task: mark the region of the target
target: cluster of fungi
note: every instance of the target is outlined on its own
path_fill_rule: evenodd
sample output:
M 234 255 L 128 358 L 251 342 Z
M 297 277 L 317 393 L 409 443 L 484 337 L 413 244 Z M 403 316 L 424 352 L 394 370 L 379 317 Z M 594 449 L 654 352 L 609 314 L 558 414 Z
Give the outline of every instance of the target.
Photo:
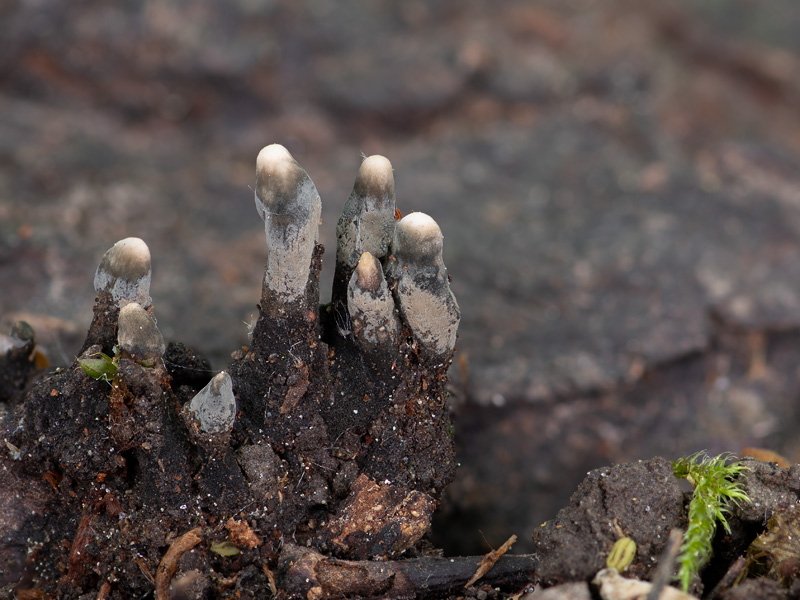
M 75 361 L 67 367 L 48 371 L 36 370 L 34 332 L 22 322 L 4 339 L 0 468 L 0 559 L 5 572 L 0 587 L 23 597 L 173 597 L 213 597 L 233 585 L 288 597 L 321 598 L 356 584 L 386 591 L 411 584 L 380 566 L 397 557 L 417 557 L 437 503 L 455 468 L 452 428 L 446 400 L 447 371 L 452 359 L 460 315 L 442 258 L 442 233 L 432 217 L 417 212 L 398 218 L 391 163 L 380 155 L 364 158 L 337 227 L 336 263 L 331 303 L 319 305 L 319 277 L 323 248 L 318 241 L 321 201 L 313 181 L 283 146 L 271 144 L 258 154 L 255 204 L 265 226 L 268 255 L 258 316 L 248 345 L 233 352 L 229 368 L 215 375 L 204 358 L 180 343 L 165 343 L 157 326 L 150 291 L 150 250 L 139 237 L 120 240 L 105 253 L 95 275 L 96 302 L 87 337 Z M 376 573 L 356 577 L 332 568 L 336 564 L 357 564 Z

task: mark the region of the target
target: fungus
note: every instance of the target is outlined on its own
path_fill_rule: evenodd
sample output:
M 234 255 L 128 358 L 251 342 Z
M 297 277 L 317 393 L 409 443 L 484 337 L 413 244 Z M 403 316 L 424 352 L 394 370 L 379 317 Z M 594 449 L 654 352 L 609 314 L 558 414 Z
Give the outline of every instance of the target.
M 402 314 L 418 340 L 424 347 L 438 354 L 444 354 L 454 349 L 460 317 L 460 309 L 449 287 L 447 271 L 442 258 L 443 236 L 439 227 L 431 217 L 421 212 L 415 212 L 407 215 L 397 223 L 392 249 L 396 260 L 390 264 L 389 275 L 397 281 L 398 300 Z
M 334 297 L 345 292 L 352 272 L 363 253 L 368 252 L 381 261 L 387 254 L 393 237 L 395 225 L 395 193 L 392 166 L 389 160 L 379 155 L 373 155 L 363 160 L 356 177 L 353 189 L 346 202 L 337 224 L 337 246 Z
M 12 350 L 24 349 L 25 348 L 32 349 L 35 344 L 35 334 L 31 325 L 24 321 L 16 321 L 13 324 L 9 335 L 0 335 L 0 354 L 4 354 Z
M 395 312 L 394 302 L 383 274 L 380 263 L 370 252 L 363 252 L 351 277 L 348 288 L 348 308 L 353 325 L 353 332 L 361 344 L 366 346 L 385 345 L 393 343 L 397 336 L 399 325 Z
M 305 171 L 284 147 L 278 144 L 272 144 L 262 149 L 257 158 L 257 178 L 255 196 L 256 209 L 265 223 L 265 234 L 269 254 L 264 283 L 278 298 L 287 303 L 298 300 L 304 293 L 308 282 L 311 260 L 317 240 L 321 209 L 321 201 L 315 185 Z
M 317 241 L 321 202 L 313 182 L 284 147 L 266 146 L 258 156 L 255 206 L 264 223 L 269 256 L 251 344 L 236 351 L 231 365 L 208 382 L 208 363 L 180 344 L 166 348 L 154 318 L 149 289 L 151 274 L 149 250 L 137 237 L 119 241 L 105 253 L 95 275 L 96 298 L 92 321 L 77 362 L 22 390 L 26 371 L 14 370 L 13 389 L 3 381 L 4 365 L 32 364 L 26 355 L 15 362 L 0 354 L 0 404 L 14 409 L 6 435 L 7 454 L 0 454 L 0 473 L 10 474 L 12 487 L 21 491 L 25 511 L 36 511 L 48 482 L 58 494 L 68 482 L 76 493 L 33 542 L 40 545 L 36 561 L 49 566 L 66 557 L 61 541 L 82 524 L 72 546 L 66 579 L 56 568 L 41 572 L 43 594 L 107 595 L 110 586 L 78 568 L 90 564 L 109 572 L 117 565 L 130 576 L 129 592 L 140 596 L 156 589 L 156 599 L 176 594 L 221 595 L 227 586 L 200 575 L 222 562 L 220 556 L 241 552 L 230 569 L 264 568 L 267 579 L 251 584 L 256 595 L 263 594 L 267 580 L 274 593 L 305 595 L 281 566 L 285 550 L 296 544 L 362 560 L 376 556 L 394 558 L 416 546 L 430 527 L 433 510 L 457 466 L 445 389 L 459 315 L 441 258 L 442 234 L 429 216 L 413 214 L 397 226 L 391 164 L 381 156 L 363 160 L 342 220 L 337 275 L 342 278 L 336 306 L 320 307 L 318 295 L 323 248 Z M 202 529 L 236 516 L 228 522 L 229 540 L 204 538 Z M 33 333 L 20 324 L 8 345 L 34 346 Z M 24 550 L 29 529 L 12 529 L 12 542 Z M 145 556 L 164 555 L 155 574 Z M 163 552 L 165 536 L 186 531 Z M 125 554 L 132 545 L 142 549 L 142 557 Z M 96 503 L 95 516 L 81 514 L 90 503 Z M 55 466 L 41 478 L 39 464 Z M 189 565 L 182 557 L 196 547 Z
M 232 429 L 235 419 L 236 405 L 231 378 L 227 372 L 223 371 L 211 379 L 209 383 L 193 397 L 189 404 L 189 409 L 199 422 L 201 430 L 210 434 L 222 433 Z
M 130 302 L 119 311 L 117 340 L 120 348 L 141 361 L 149 361 L 161 359 L 165 351 L 165 345 L 162 335 L 158 329 L 154 318 L 138 303 Z
M 10 334 L 10 343 L 15 348 L 22 348 L 35 343 L 35 334 L 32 326 L 25 321 L 17 321 L 13 323 Z
M 146 308 L 150 306 L 151 300 L 149 295 L 151 276 L 151 261 L 149 248 L 142 239 L 131 237 L 116 242 L 104 255 L 96 271 L 94 282 L 94 287 L 96 292 L 108 291 L 116 303 L 121 307 L 130 302 L 135 302 Z

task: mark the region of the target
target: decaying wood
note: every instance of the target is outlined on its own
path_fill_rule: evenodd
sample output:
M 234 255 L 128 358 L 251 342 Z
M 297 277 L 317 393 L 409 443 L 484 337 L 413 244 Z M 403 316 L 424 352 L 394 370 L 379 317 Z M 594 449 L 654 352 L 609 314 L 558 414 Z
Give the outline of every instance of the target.
M 232 518 L 226 523 L 226 529 L 228 529 L 232 543 L 238 547 L 250 550 L 255 548 L 261 545 L 262 541 L 255 533 L 246 521 L 237 521 Z
M 100 588 L 97 596 L 95 600 L 105 600 L 109 595 L 111 591 L 111 585 L 108 581 L 104 581 Z
M 438 597 L 461 590 L 473 576 L 478 557 L 458 557 L 452 558 L 430 557 L 393 561 L 349 561 L 329 557 L 310 549 L 288 544 L 281 553 L 280 566 L 282 587 L 289 598 L 320 600 L 356 596 L 367 598 L 397 597 L 418 598 Z M 499 553 L 495 559 L 494 566 L 484 576 L 485 583 L 511 591 L 519 590 L 533 579 L 534 560 L 532 555 L 519 555 L 503 556 Z
M 83 575 L 85 571 L 84 566 L 85 561 L 84 554 L 85 548 L 93 538 L 91 527 L 91 520 L 90 515 L 85 514 L 81 519 L 71 546 L 68 560 L 69 576 L 73 581 L 79 580 Z
M 739 556 L 730 566 L 725 574 L 720 580 L 708 596 L 709 600 L 715 600 L 720 597 L 722 593 L 734 586 L 746 570 L 747 560 L 744 556 Z
M 397 486 L 385 482 L 379 483 L 362 473 L 351 486 L 351 493 L 339 517 L 333 520 L 321 537 L 324 549 L 330 548 L 337 554 L 348 558 L 363 557 L 386 557 L 399 554 L 415 544 L 429 529 L 435 503 L 431 497 L 416 490 L 408 492 Z

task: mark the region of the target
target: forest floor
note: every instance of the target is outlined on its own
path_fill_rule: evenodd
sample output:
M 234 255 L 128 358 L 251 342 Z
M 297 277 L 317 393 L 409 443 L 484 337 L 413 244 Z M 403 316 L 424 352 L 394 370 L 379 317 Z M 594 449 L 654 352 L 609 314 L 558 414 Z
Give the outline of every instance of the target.
M 460 468 L 435 527 L 435 542 L 451 555 L 481 554 L 517 533 L 516 552 L 534 550 L 533 532 L 562 507 L 590 468 L 652 458 L 764 446 L 800 462 L 800 172 L 800 11 L 794 2 L 545 1 L 343 2 L 332 8 L 316 2 L 142 2 L 113 5 L 87 0 L 75 3 L 11 2 L 0 12 L 0 321 L 28 320 L 52 365 L 68 364 L 76 355 L 91 317 L 93 271 L 106 248 L 127 235 L 143 237 L 153 253 L 152 295 L 165 339 L 182 341 L 209 356 L 218 370 L 243 343 L 258 299 L 265 256 L 263 229 L 252 204 L 254 159 L 261 146 L 277 141 L 287 146 L 313 178 L 323 199 L 322 243 L 333 249 L 335 224 L 362 154 L 385 154 L 394 164 L 399 208 L 431 213 L 445 234 L 445 259 L 463 315 L 452 380 Z M 322 287 L 329 290 L 333 264 L 326 262 Z

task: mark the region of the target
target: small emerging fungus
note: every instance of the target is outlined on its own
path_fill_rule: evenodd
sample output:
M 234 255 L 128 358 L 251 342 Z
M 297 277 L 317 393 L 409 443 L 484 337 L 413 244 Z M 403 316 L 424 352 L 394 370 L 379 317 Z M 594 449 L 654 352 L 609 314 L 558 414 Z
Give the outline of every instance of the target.
M 190 400 L 189 409 L 199 421 L 200 427 L 205 433 L 214 434 L 226 432 L 233 428 L 236 410 L 236 401 L 233 393 L 232 380 L 227 372 L 223 371 L 218 374 L 201 390 Z
M 444 354 L 454 349 L 460 317 L 460 309 L 450 289 L 445 265 L 442 258 L 443 236 L 439 227 L 431 217 L 421 212 L 413 212 L 397 222 L 392 251 L 397 260 L 391 264 L 390 273 L 397 282 L 398 297 L 401 311 L 415 335 L 423 346 L 438 354 Z
M 13 349 L 20 349 L 30 345 L 31 349 L 35 344 L 35 334 L 31 325 L 24 321 L 16 321 L 13 324 L 9 335 L 0 335 L 0 354 L 3 354 Z
M 136 302 L 146 309 L 152 302 L 149 294 L 151 277 L 151 260 L 149 248 L 142 239 L 131 237 L 116 242 L 104 255 L 96 271 L 94 282 L 94 287 L 96 292 L 108 291 L 119 306 L 123 306 L 129 302 Z
M 348 308 L 353 325 L 353 332 L 360 343 L 370 346 L 392 344 L 396 338 L 399 330 L 399 325 L 395 312 L 394 302 L 383 274 L 380 262 L 370 252 L 365 252 L 361 256 L 351 277 L 348 288 Z
M 262 149 L 257 158 L 257 177 L 255 199 L 257 211 L 265 223 L 266 241 L 269 253 L 265 281 L 267 287 L 286 303 L 296 301 L 304 294 L 309 277 L 309 272 L 312 256 L 317 240 L 321 209 L 321 201 L 315 185 L 305 171 L 284 147 L 278 144 L 272 144 Z
M 35 334 L 32 326 L 25 321 L 17 321 L 13 323 L 10 334 L 11 345 L 16 348 L 21 348 L 31 344 L 35 343 Z
M 165 345 L 162 335 L 158 329 L 154 318 L 138 303 L 132 302 L 122 308 L 119 315 L 117 336 L 119 347 L 140 361 L 154 361 L 162 358 L 165 351 Z

